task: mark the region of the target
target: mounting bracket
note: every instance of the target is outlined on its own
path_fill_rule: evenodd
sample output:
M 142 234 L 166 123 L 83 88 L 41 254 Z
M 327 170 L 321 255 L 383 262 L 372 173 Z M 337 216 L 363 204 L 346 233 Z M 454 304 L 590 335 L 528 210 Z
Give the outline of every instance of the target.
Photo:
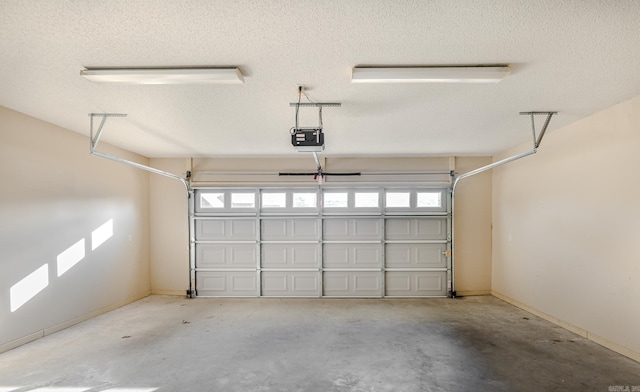
M 532 130 L 533 142 L 533 148 L 537 149 L 540 145 L 552 116 L 558 112 L 539 112 L 533 111 L 531 112 L 520 112 L 519 115 L 530 115 L 531 117 Z M 537 115 L 545 115 L 547 116 L 545 121 L 538 136 L 536 136 L 535 117 Z
M 126 117 L 128 114 L 112 113 L 89 113 L 91 123 L 90 128 L 90 141 L 91 143 L 90 146 L 92 152 L 96 147 L 102 134 L 103 128 L 107 118 L 110 117 Z M 94 117 L 102 117 L 100 124 L 94 136 L 94 125 L 93 123 Z
M 295 102 L 296 103 L 290 103 L 290 107 L 341 107 L 341 103 L 324 103 L 318 102 L 320 103 L 310 102 L 303 102 L 299 103 Z

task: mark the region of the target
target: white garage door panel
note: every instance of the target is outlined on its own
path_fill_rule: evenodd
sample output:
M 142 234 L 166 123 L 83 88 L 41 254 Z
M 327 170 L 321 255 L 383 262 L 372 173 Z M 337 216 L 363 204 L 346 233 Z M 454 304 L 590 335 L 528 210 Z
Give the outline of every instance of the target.
M 197 262 L 196 267 L 201 268 L 255 268 L 257 265 L 256 252 L 256 244 L 222 244 L 196 244 L 196 258 Z
M 386 267 L 391 268 L 446 268 L 447 264 L 447 259 L 445 255 L 447 244 L 386 244 L 385 252 L 386 258 Z
M 195 203 L 190 203 L 190 228 L 191 232 L 190 275 L 197 296 L 244 297 L 437 297 L 446 296 L 452 274 L 450 255 L 450 202 L 446 188 L 425 186 L 333 186 L 329 184 L 321 187 L 216 187 L 195 189 Z
M 261 239 L 267 241 L 298 241 L 319 240 L 319 225 L 317 219 L 293 219 L 271 219 L 263 220 L 262 222 Z
M 210 239 L 221 239 L 225 238 L 225 220 L 196 220 L 196 237 L 201 240 Z
M 319 273 L 314 271 L 302 272 L 292 272 L 264 271 L 262 274 L 262 296 L 289 297 L 317 297 L 319 293 Z
M 337 218 L 333 219 L 326 219 L 324 222 L 323 239 L 330 241 L 332 240 L 336 241 L 343 240 L 341 241 L 354 240 L 362 241 L 373 240 L 382 240 L 382 220 L 378 219 L 360 219 Z
M 397 272 L 387 271 L 385 285 L 387 296 L 442 296 L 446 295 L 446 271 L 426 272 Z
M 343 272 L 337 271 L 328 271 L 323 273 L 323 291 L 325 296 L 350 297 L 381 297 L 381 272 L 363 272 L 347 271 Z
M 318 259 L 319 255 L 317 244 L 274 244 L 268 243 L 262 245 L 262 268 L 315 268 L 319 267 L 319 263 Z
M 239 241 L 256 240 L 256 219 L 197 219 L 195 226 L 196 233 L 195 234 L 197 239 L 203 241 Z
M 431 218 L 405 218 L 401 219 L 395 218 L 386 220 L 386 240 L 447 240 L 447 218 L 441 218 L 433 217 Z
M 257 276 L 256 272 L 227 272 L 198 272 L 197 277 L 198 296 L 258 296 Z
M 324 244 L 323 251 L 323 257 L 324 259 L 323 266 L 327 268 L 380 268 L 382 265 L 382 258 L 381 245 L 377 244 L 335 244 Z

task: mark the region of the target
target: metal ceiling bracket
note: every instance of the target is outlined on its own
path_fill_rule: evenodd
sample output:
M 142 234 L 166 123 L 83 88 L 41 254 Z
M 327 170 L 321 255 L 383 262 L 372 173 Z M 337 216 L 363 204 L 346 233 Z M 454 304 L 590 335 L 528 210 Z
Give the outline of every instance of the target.
M 103 128 L 107 118 L 110 117 L 126 117 L 128 114 L 110 113 L 101 113 L 103 114 L 95 113 L 90 113 L 91 126 L 90 133 L 91 131 L 90 137 L 91 143 L 90 147 L 92 152 L 96 147 L 102 134 Z M 102 117 L 100 124 L 94 136 L 94 126 L 93 121 L 94 117 Z
M 290 107 L 341 107 L 341 103 L 327 103 L 303 102 L 299 103 L 295 102 L 294 103 L 290 103 Z
M 102 135 L 107 118 L 112 117 L 126 117 L 128 114 L 112 113 L 90 113 L 90 154 L 134 167 L 140 169 L 156 174 L 175 179 L 181 182 L 186 188 L 187 192 L 191 192 L 191 187 L 188 180 L 175 174 L 167 172 L 145 165 L 135 162 L 97 151 L 98 144 Z M 101 120 L 97 130 L 94 131 L 94 118 L 101 118 Z
M 519 115 L 530 115 L 531 117 L 532 130 L 533 142 L 533 148 L 535 149 L 539 148 L 540 145 L 552 116 L 558 112 L 539 112 L 533 111 L 531 112 L 520 112 Z M 537 115 L 545 115 L 547 116 L 538 136 L 536 136 L 535 117 Z

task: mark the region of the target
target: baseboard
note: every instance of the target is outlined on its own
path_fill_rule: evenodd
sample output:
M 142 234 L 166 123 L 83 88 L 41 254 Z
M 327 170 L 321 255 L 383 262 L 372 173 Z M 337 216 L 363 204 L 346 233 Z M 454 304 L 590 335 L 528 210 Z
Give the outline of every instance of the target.
M 609 349 L 613 351 L 617 352 L 638 362 L 640 362 L 640 353 L 632 350 L 626 347 L 620 345 L 607 339 L 595 334 L 589 333 L 588 335 L 588 339 Z
M 49 335 L 85 321 L 116 309 L 151 295 L 149 291 L 143 293 L 115 304 L 104 307 L 84 315 L 72 319 L 65 322 L 36 332 L 31 334 L 0 345 L 0 354 L 43 337 Z
M 186 291 L 188 290 L 152 290 L 150 294 L 155 295 L 178 296 L 185 297 L 187 296 Z
M 45 332 L 41 330 L 23 337 L 14 340 L 0 345 L 0 353 L 2 353 L 11 350 L 20 346 L 26 344 L 43 337 Z
M 587 330 L 562 320 L 536 309 L 522 303 L 505 295 L 495 291 L 491 291 L 491 295 L 522 309 L 541 318 L 553 323 L 582 337 L 629 358 L 640 363 L 640 353 L 602 337 Z
M 471 290 L 469 291 L 456 291 L 456 296 L 460 297 L 469 296 L 481 296 L 490 295 L 493 293 L 489 290 Z

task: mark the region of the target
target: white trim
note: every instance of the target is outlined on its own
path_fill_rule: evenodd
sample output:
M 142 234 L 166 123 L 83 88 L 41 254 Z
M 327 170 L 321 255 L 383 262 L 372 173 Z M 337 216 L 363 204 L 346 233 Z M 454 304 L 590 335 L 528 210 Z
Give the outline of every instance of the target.
M 572 332 L 582 337 L 629 358 L 638 362 L 640 362 L 640 353 L 598 335 L 590 331 L 570 323 L 520 302 L 496 291 L 492 290 L 491 295 L 526 311 L 559 326 Z
M 0 345 L 0 353 L 2 353 L 38 339 L 52 334 L 80 323 L 116 309 L 134 302 L 146 297 L 150 295 L 150 291 L 145 291 L 143 293 L 125 300 L 96 310 L 64 322 L 60 324 L 49 327 Z

